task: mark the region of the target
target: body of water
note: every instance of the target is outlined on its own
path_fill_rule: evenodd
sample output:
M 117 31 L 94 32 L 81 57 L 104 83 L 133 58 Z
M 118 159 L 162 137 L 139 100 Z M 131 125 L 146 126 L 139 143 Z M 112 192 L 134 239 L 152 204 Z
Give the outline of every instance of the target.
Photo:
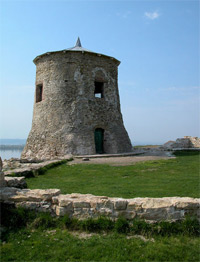
M 7 159 L 7 160 L 11 158 L 20 158 L 22 150 L 23 149 L 0 149 L 0 155 L 2 159 L 3 160 Z

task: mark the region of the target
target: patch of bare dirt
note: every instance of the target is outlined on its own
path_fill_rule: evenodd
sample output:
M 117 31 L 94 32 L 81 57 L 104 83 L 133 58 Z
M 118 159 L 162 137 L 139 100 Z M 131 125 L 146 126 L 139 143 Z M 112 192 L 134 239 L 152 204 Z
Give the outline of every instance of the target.
M 81 159 L 74 158 L 74 160 L 68 163 L 69 165 L 80 164 L 107 164 L 113 166 L 122 166 L 133 165 L 138 162 L 141 162 L 153 160 L 167 159 L 171 159 L 173 157 L 163 156 L 128 156 L 126 157 L 111 157 L 93 158 L 89 158 L 89 161 L 84 161 Z M 152 169 L 151 171 L 153 171 Z
M 128 236 L 125 238 L 130 239 L 134 238 L 139 239 L 145 242 L 151 241 L 149 242 L 154 242 L 156 241 L 152 238 L 149 239 L 144 237 L 145 236 L 139 235 L 131 235 L 133 236 Z
M 77 232 L 72 231 L 71 233 L 70 231 L 70 234 L 80 239 L 87 239 L 92 237 L 93 236 L 98 236 L 98 234 L 97 233 L 93 233 L 81 232 L 75 231 Z

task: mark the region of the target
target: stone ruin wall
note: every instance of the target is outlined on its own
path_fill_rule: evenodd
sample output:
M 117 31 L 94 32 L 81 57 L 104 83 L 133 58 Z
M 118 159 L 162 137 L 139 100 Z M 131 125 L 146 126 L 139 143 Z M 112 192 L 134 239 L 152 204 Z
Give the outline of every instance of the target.
M 184 136 L 184 138 L 179 138 L 175 140 L 177 141 L 169 141 L 162 146 L 165 148 L 181 148 L 185 149 L 189 148 L 187 149 L 194 148 L 200 148 L 200 138 L 196 137 L 188 136 Z
M 174 197 L 152 198 L 136 198 L 130 199 L 114 198 L 103 196 L 96 196 L 89 194 L 68 194 L 64 195 L 59 192 L 61 191 L 57 189 L 41 190 L 37 189 L 33 190 L 27 189 L 19 189 L 11 187 L 3 187 L 1 190 L 1 201 L 8 203 L 13 204 L 17 207 L 21 206 L 28 209 L 43 212 L 49 212 L 54 216 L 58 216 L 69 215 L 67 216 L 80 219 L 97 218 L 100 216 L 105 216 L 114 219 L 121 217 L 123 217 L 129 220 L 136 218 L 143 219 L 148 222 L 169 221 L 174 221 L 184 219 L 186 215 L 196 216 L 200 221 L 200 199 L 185 197 Z
M 21 158 L 30 159 L 52 159 L 59 156 L 63 156 L 70 153 L 75 155 L 96 154 L 94 138 L 94 132 L 95 128 L 101 128 L 105 129 L 104 140 L 105 153 L 119 153 L 132 151 L 131 143 L 127 133 L 124 127 L 120 107 L 118 88 L 118 61 L 109 57 L 99 56 L 90 53 L 70 52 L 58 52 L 48 55 L 44 55 L 35 61 L 37 67 L 36 74 L 36 85 L 43 83 L 43 101 L 34 104 L 34 108 L 32 128 L 28 138 L 27 143 L 22 153 Z M 104 82 L 104 98 L 94 98 L 94 81 L 100 81 Z
M 2 171 L 2 162 L 0 157 L 0 201 L 9 204 L 13 204 L 17 207 L 21 206 L 22 207 L 40 212 L 48 212 L 53 216 L 61 216 L 66 215 L 80 219 L 97 218 L 100 216 L 106 216 L 112 219 L 116 219 L 120 217 L 124 217 L 128 220 L 136 218 L 144 219 L 148 222 L 169 221 L 174 221 L 184 219 L 186 215 L 196 216 L 200 221 L 200 199 L 185 197 L 174 197 L 152 198 L 136 198 L 130 199 L 116 198 L 104 196 L 96 196 L 89 194 L 79 194 L 75 193 L 62 195 L 59 189 L 49 189 L 45 190 L 35 189 L 33 190 L 16 188 L 17 186 L 22 188 L 26 186 L 26 182 L 24 177 L 8 177 L 4 178 L 4 174 Z

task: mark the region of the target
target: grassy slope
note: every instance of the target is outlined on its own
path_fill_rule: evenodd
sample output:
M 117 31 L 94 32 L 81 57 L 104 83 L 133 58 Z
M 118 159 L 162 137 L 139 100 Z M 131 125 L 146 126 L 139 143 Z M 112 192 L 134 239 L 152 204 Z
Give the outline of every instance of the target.
M 199 152 L 184 152 L 182 153 L 178 153 L 176 159 L 141 162 L 131 166 L 126 166 L 116 167 L 105 165 L 89 165 L 83 164 L 71 166 L 69 165 L 62 165 L 49 170 L 42 176 L 27 179 L 28 187 L 32 189 L 37 188 L 45 189 L 46 188 L 57 188 L 61 189 L 62 193 L 90 193 L 96 195 L 104 195 L 112 197 L 122 197 L 126 198 L 141 197 L 157 197 L 178 196 L 199 197 Z
M 37 262 L 46 261 L 199 261 L 199 250 L 200 240 L 196 237 L 179 236 L 163 237 L 154 237 L 154 242 L 150 241 L 145 242 L 140 239 L 127 239 L 126 235 L 114 233 L 111 233 L 106 235 L 98 234 L 88 239 L 80 239 L 72 235 L 66 230 L 57 229 L 53 233 L 46 231 L 37 230 L 33 232 L 26 230 L 10 235 L 8 242 L 2 246 L 2 254 L 3 261 L 33 261 Z

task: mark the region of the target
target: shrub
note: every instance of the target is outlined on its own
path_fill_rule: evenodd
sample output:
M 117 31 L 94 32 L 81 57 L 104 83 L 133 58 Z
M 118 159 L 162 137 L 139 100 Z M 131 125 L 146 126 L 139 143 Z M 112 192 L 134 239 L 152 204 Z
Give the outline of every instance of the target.
M 121 233 L 126 233 L 130 232 L 130 226 L 128 222 L 125 218 L 119 218 L 115 223 L 114 228 L 116 232 Z
M 153 232 L 153 225 L 146 223 L 144 220 L 134 219 L 131 227 L 131 232 L 135 234 L 148 235 L 152 234 Z
M 181 229 L 181 223 L 179 222 L 169 222 L 163 221 L 159 223 L 155 226 L 155 228 L 154 233 L 157 234 L 164 236 L 170 236 L 174 234 L 180 234 L 182 230 Z
M 190 235 L 195 236 L 200 236 L 200 223 L 196 217 L 188 217 L 190 216 L 186 217 L 186 219 L 182 221 L 182 228 L 183 232 L 181 233 Z
M 81 229 L 87 231 L 93 232 L 100 231 L 101 228 L 100 225 L 97 220 L 89 218 L 89 219 L 81 221 Z
M 100 217 L 97 219 L 97 223 L 98 223 L 101 230 L 109 231 L 113 229 L 114 227 L 114 221 L 111 220 L 111 219 L 104 217 Z
M 27 225 L 27 223 L 34 219 L 35 215 L 34 212 L 21 207 L 15 208 L 15 206 L 10 204 L 1 203 L 0 205 L 1 211 L 1 226 L 8 228 L 11 230 L 16 230 L 23 227 Z
M 38 213 L 37 217 L 34 220 L 31 224 L 30 226 L 31 228 L 40 229 L 46 229 L 51 228 L 56 226 L 56 219 L 55 219 L 48 213 Z
M 59 218 L 58 221 L 58 225 L 60 225 L 60 227 L 63 227 L 67 229 L 74 230 L 79 230 L 80 228 L 80 221 L 79 223 L 78 219 L 74 218 L 70 218 L 70 217 L 66 215 L 64 216 Z

